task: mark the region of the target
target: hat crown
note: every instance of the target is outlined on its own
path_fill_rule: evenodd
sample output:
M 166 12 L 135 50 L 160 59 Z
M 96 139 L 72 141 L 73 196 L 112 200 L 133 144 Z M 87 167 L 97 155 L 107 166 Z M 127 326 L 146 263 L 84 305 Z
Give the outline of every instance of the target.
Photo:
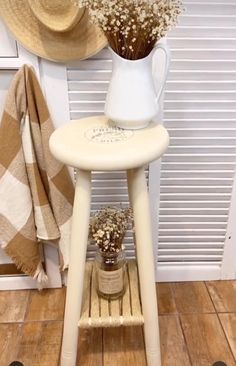
M 72 2 L 64 0 L 37 0 L 37 2 L 42 9 L 44 9 L 45 12 L 54 14 L 57 13 L 64 14 L 65 12 L 66 11 L 73 6 L 72 3 Z M 32 3 L 30 0 L 29 3 Z
M 34 15 L 42 24 L 48 28 L 53 31 L 63 32 L 72 29 L 75 24 L 79 22 L 84 13 L 85 10 L 78 7 L 73 4 L 71 0 L 28 0 L 29 6 Z

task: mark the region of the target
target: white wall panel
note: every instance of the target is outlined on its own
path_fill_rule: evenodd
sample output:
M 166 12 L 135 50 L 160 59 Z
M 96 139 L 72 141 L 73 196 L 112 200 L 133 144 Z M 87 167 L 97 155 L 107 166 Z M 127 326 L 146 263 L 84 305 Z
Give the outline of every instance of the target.
M 0 20 L 0 32 L 1 36 L 0 47 L 0 57 L 5 58 L 12 57 L 16 57 L 18 56 L 18 52 L 16 42 L 13 38 L 9 33 L 4 23 Z

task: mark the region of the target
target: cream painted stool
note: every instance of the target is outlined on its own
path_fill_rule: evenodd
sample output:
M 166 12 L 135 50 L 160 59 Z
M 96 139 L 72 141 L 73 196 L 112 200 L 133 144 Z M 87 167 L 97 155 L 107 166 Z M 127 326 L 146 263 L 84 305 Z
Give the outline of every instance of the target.
M 121 130 L 114 127 L 106 117 L 98 116 L 74 121 L 56 130 L 52 135 L 50 141 L 50 150 L 56 158 L 67 165 L 77 168 L 77 174 L 72 223 L 70 263 L 68 273 L 68 277 L 63 339 L 61 355 L 61 366 L 75 366 L 76 362 L 79 327 L 78 327 L 81 311 L 89 225 L 91 193 L 91 171 L 127 170 L 127 174 L 129 195 L 134 214 L 136 245 L 137 259 L 140 287 L 147 362 L 148 366 L 161 366 L 158 317 L 155 283 L 155 272 L 152 242 L 149 203 L 144 167 L 148 163 L 159 158 L 166 151 L 169 141 L 168 133 L 163 126 L 153 123 L 143 130 Z

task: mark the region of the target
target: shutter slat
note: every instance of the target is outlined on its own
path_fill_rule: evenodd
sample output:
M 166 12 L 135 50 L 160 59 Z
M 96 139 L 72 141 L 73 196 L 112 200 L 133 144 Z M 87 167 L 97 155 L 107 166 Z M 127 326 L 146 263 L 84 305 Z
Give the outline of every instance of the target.
M 226 70 L 222 71 L 223 70 L 212 70 L 214 71 L 206 70 L 192 70 L 194 71 L 188 70 L 179 70 L 173 69 L 169 74 L 169 81 L 172 82 L 176 81 L 183 82 L 215 82 L 220 81 L 225 83 L 230 82 L 235 84 L 236 80 L 236 71 L 231 71 L 227 72 Z
M 204 256 L 211 255 L 222 255 L 222 248 L 188 248 L 190 249 L 184 248 L 179 248 L 178 251 L 178 255 L 183 256 L 188 256 L 188 255 L 192 256 L 196 254 L 197 255 L 206 255 Z M 170 248 L 165 248 L 167 249 L 160 249 L 159 253 L 163 256 L 169 256 L 169 255 L 173 256 L 174 254 L 174 250 Z
M 161 196 L 162 200 L 167 200 L 165 201 L 173 200 L 173 197 L 177 202 L 177 200 L 182 201 L 193 200 L 197 200 L 199 199 L 203 201 L 206 200 L 206 201 L 210 199 L 212 200 L 219 201 L 223 201 L 228 200 L 229 202 L 231 197 L 230 193 L 216 193 L 212 192 L 206 193 L 192 193 L 194 192 L 188 193 L 180 193 L 174 192 L 174 194 L 173 191 L 170 193 L 161 193 Z
M 193 71 L 199 72 L 200 70 L 211 71 L 218 71 L 225 72 L 225 70 L 228 72 L 232 71 L 233 73 L 235 70 L 235 63 L 236 59 L 230 60 L 225 60 L 223 57 L 216 60 L 206 60 L 198 59 L 197 62 L 193 58 L 192 60 L 188 59 L 176 59 L 172 58 L 171 65 L 172 69 L 178 71 L 176 70 L 188 71 L 195 72 Z
M 89 101 L 91 102 L 96 101 L 94 102 L 100 101 L 104 101 L 106 97 L 106 93 L 105 91 L 101 91 L 83 90 L 79 91 L 75 90 L 77 91 L 71 91 L 69 96 L 69 100 L 73 102 L 74 101 Z
M 234 174 L 234 170 L 223 170 L 225 171 L 219 170 L 211 170 L 211 171 L 201 169 L 203 170 L 190 170 L 192 171 L 184 170 L 173 170 L 167 171 L 169 170 L 162 171 L 162 174 L 161 179 L 168 178 L 168 180 L 181 178 L 182 179 L 187 178 L 194 179 L 198 178 L 197 179 L 201 178 L 201 180 L 207 179 L 216 179 L 214 178 L 222 179 L 233 178 Z
M 191 144 L 195 146 L 213 145 L 214 146 L 218 145 L 221 146 L 234 145 L 236 142 L 236 138 L 228 137 L 216 137 L 210 136 L 210 134 L 207 136 L 202 136 L 204 135 L 195 137 L 193 133 L 192 136 L 185 137 L 179 136 L 181 137 L 172 136 L 171 141 L 171 145 L 169 146 L 181 146 L 187 143 L 188 145 Z M 185 134 L 185 133 L 186 132 L 182 133 Z
M 99 195 L 104 196 L 102 195 L 113 196 L 128 195 L 128 191 L 125 185 L 116 186 L 112 186 L 106 185 L 106 187 L 93 187 L 92 189 L 92 193 L 94 196 L 95 197 Z
M 196 254 L 196 253 L 185 255 L 181 254 L 175 255 L 177 254 L 169 255 L 161 255 L 161 257 L 159 257 L 159 261 L 162 262 L 169 262 L 173 261 L 174 262 L 177 260 L 184 262 L 186 261 L 190 261 L 194 262 L 199 261 L 216 261 L 221 262 L 222 258 L 222 254 L 209 255 L 205 255 L 207 254 L 203 252 L 202 254 Z
M 209 207 L 199 208 L 192 208 L 194 209 L 188 208 L 177 207 L 173 208 L 161 208 L 159 214 L 159 221 L 165 221 L 170 220 L 168 221 L 174 220 L 172 221 L 180 220 L 187 221 L 191 219 L 191 217 L 194 217 L 196 221 L 199 217 L 199 220 L 203 219 L 204 217 L 208 217 L 208 220 L 214 220 L 220 216 L 222 220 L 223 220 L 227 221 L 228 217 L 228 208 L 213 208 Z
M 228 109 L 222 110 L 218 109 L 214 110 L 188 109 L 176 110 L 172 109 L 174 110 L 165 110 L 164 114 L 164 118 L 171 119 L 175 118 L 182 119 L 189 119 L 193 118 L 198 119 L 213 119 L 217 114 L 217 117 L 221 119 L 225 118 L 227 119 L 231 119 L 235 118 L 236 110 L 235 111 L 231 110 L 232 111 L 226 110 Z
M 159 247 L 160 250 L 165 250 L 169 249 L 173 251 L 174 250 L 179 250 L 183 249 L 187 250 L 191 248 L 192 249 L 204 249 L 208 250 L 212 248 L 212 250 L 221 249 L 223 250 L 224 249 L 224 245 L 222 243 L 218 242 L 209 243 L 209 242 L 204 243 L 202 242 L 187 242 L 189 243 L 173 242 L 175 243 L 169 242 L 168 244 L 166 241 L 164 245 L 160 244 Z
M 181 177 L 182 178 L 169 178 L 161 179 L 161 186 L 171 186 L 171 189 L 175 189 L 174 188 L 179 185 L 182 186 L 184 181 L 187 187 L 191 186 L 202 187 L 200 186 L 206 187 L 211 186 L 209 187 L 215 186 L 222 186 L 224 187 L 229 186 L 233 187 L 232 186 L 233 179 L 224 178 L 220 178 L 214 179 L 216 178 L 211 178 L 205 179 L 201 178 L 195 179 L 197 178 L 188 178 L 190 177 L 185 178 Z
M 191 235 L 187 232 L 186 235 L 165 235 L 164 231 L 161 236 L 159 238 L 159 243 L 164 245 L 164 243 L 173 242 L 179 242 L 183 243 L 183 242 L 187 243 L 192 242 L 197 242 L 201 243 L 204 242 L 208 242 L 212 243 L 213 242 L 224 243 L 224 235 L 217 233 L 211 234 L 211 232 L 208 233 L 208 235 L 200 233 L 198 234 L 200 235 Z
M 208 111 L 213 109 L 218 110 L 227 110 L 227 111 L 231 110 L 235 112 L 236 112 L 235 105 L 235 100 L 229 100 L 231 99 L 225 100 L 188 100 L 182 99 L 184 100 L 166 100 L 164 104 L 167 110 L 183 110 L 183 109 L 187 110 L 191 109 L 192 110 L 199 108 L 203 111 L 203 110 L 207 110 Z M 83 103 L 80 104 L 83 105 Z
M 68 80 L 69 99 L 71 96 L 71 91 L 90 91 L 88 92 L 92 94 L 95 91 L 101 92 L 105 91 L 106 92 L 108 88 L 109 82 L 110 81 L 106 81 L 100 80 L 101 81 L 96 80 L 92 81 L 88 80 L 73 80 L 69 81 Z
M 168 185 L 170 186 L 161 186 L 161 194 L 172 194 L 174 190 L 177 196 L 178 195 L 183 194 L 187 195 L 192 194 L 197 194 L 201 195 L 202 194 L 206 195 L 210 194 L 214 194 L 214 195 L 218 194 L 222 195 L 231 193 L 232 187 L 228 186 L 190 186 L 184 185 L 178 186 L 174 186 Z
M 236 16 L 236 4 L 233 2 L 227 2 L 221 1 L 221 3 L 214 2 L 214 12 L 212 8 L 212 3 L 207 2 L 209 1 L 203 2 L 204 1 L 200 2 L 197 3 L 189 1 L 185 1 L 187 2 L 184 2 L 186 10 L 184 14 L 186 15 L 187 17 L 189 13 L 192 16 L 200 17 L 203 16 L 212 16 L 213 12 L 215 17 L 217 15 L 221 16 L 228 15 L 232 16 L 232 15 Z
M 196 122 L 199 128 L 205 128 L 203 127 L 212 128 L 214 125 L 216 129 L 217 128 L 221 127 L 223 123 L 230 128 L 234 127 L 236 123 L 236 120 L 232 119 L 227 119 L 223 120 L 219 119 L 214 120 L 210 119 L 202 119 L 198 120 L 194 119 L 190 119 L 186 120 L 182 119 L 166 119 L 165 122 L 165 127 L 169 129 L 174 128 L 178 128 L 181 121 L 181 127 L 184 128 L 193 128 L 196 126 Z
M 200 200 L 200 197 L 199 199 L 194 201 L 190 199 L 189 201 L 176 200 L 172 200 L 166 201 L 161 199 L 160 202 L 160 208 L 165 208 L 171 209 L 169 208 L 184 210 L 187 208 L 192 210 L 197 209 L 204 209 L 215 208 L 213 209 L 219 208 L 217 209 L 224 208 L 229 208 L 230 204 L 230 200 L 224 200 L 216 202 L 215 200 Z
M 98 110 L 96 111 L 92 111 L 94 112 L 88 111 L 81 111 L 79 112 L 75 111 L 70 113 L 70 116 L 72 120 L 81 119 L 81 118 L 85 118 L 93 116 L 102 115 L 103 113 L 102 111 Z
M 111 71 L 107 70 L 83 70 L 77 69 L 79 70 L 74 69 L 68 71 L 68 79 L 69 81 L 76 80 L 80 81 L 82 80 L 87 81 L 91 80 L 100 81 L 109 81 L 111 76 Z
M 213 90 L 211 91 L 218 90 L 226 91 L 235 90 L 236 88 L 236 81 L 234 80 L 222 80 L 219 78 L 215 79 L 217 80 L 192 80 L 194 79 L 188 80 L 167 80 L 166 87 L 166 91 L 172 90 L 176 90 L 176 89 L 188 91 L 196 91 Z
M 172 146 L 168 148 L 168 152 L 170 156 L 184 154 L 195 155 L 199 155 L 199 151 L 203 156 L 204 152 L 206 155 L 207 153 L 213 156 L 215 156 L 213 154 L 217 155 L 222 154 L 226 156 L 233 156 L 236 152 L 236 146 L 176 146 Z
M 175 213 L 171 212 L 166 212 L 166 214 L 164 214 L 160 213 L 159 220 L 160 223 L 173 223 L 173 225 L 181 222 L 190 224 L 193 223 L 201 222 L 206 224 L 207 222 L 209 223 L 211 222 L 218 223 L 216 222 L 223 223 L 227 222 L 227 214 L 223 215 L 219 214 L 217 216 L 216 212 L 212 212 L 211 214 L 206 214 L 206 212 L 196 215 L 198 214 L 184 214 L 182 211 L 181 214 L 178 212 Z
M 162 169 L 165 170 L 163 169 L 171 170 L 171 169 L 175 170 L 180 169 L 178 170 L 183 170 L 183 169 L 191 171 L 203 169 L 204 170 L 209 169 L 209 171 L 212 170 L 219 169 L 223 170 L 234 169 L 236 168 L 236 163 L 234 162 L 227 162 L 223 163 L 215 162 L 215 161 L 210 163 L 208 162 L 204 162 L 204 161 L 200 163 L 196 162 L 168 162 L 162 163 Z
M 183 15 L 181 18 L 181 25 L 190 26 L 215 26 L 215 27 L 219 26 L 219 22 L 222 26 L 225 24 L 230 27 L 230 26 L 234 27 L 236 23 L 236 16 L 234 15 L 215 15 L 213 11 L 212 12 L 211 16 L 203 14 L 201 16 L 191 15 L 193 14 Z
M 235 37 L 236 35 L 236 27 L 234 26 L 223 27 L 219 25 L 219 27 L 203 25 L 187 26 L 182 25 L 177 28 L 173 30 L 169 33 L 170 36 L 187 37 L 192 37 L 196 38 L 201 37 L 209 37 L 214 38 L 223 37 L 228 38 Z
M 221 49 L 229 49 L 231 48 L 236 49 L 236 37 L 232 37 L 228 38 L 220 37 L 217 38 L 209 37 L 206 31 L 206 37 L 169 37 L 169 42 L 170 46 L 176 49 L 181 48 L 190 48 L 217 49 L 219 46 L 219 41 Z M 235 20 L 236 22 L 236 18 L 235 16 Z
M 217 49 L 210 50 L 206 49 L 193 49 L 191 48 L 187 49 L 183 48 L 183 49 L 179 48 L 177 49 L 173 48 L 172 51 L 172 58 L 175 59 L 183 59 L 198 60 L 200 56 L 202 60 L 208 60 L 212 59 L 213 61 L 221 59 L 228 60 L 235 60 L 236 58 L 236 49 L 231 49 L 223 50 L 219 48 L 219 45 Z M 206 29 L 205 27 L 205 32 L 209 32 L 209 27 Z M 188 25 L 187 27 L 186 25 L 185 30 L 189 29 Z M 214 28 L 215 30 L 219 28 Z
M 111 70 L 112 68 L 112 61 L 110 58 L 106 59 L 92 59 L 90 58 L 86 60 L 83 60 L 77 63 L 76 66 L 75 70 L 71 69 L 70 73 L 71 71 L 78 72 L 77 67 L 79 70 L 80 71 L 85 70 L 85 72 L 92 70 L 99 70 L 97 71 L 105 70 L 103 71 Z M 73 68 L 73 65 L 72 66 Z
M 160 232 L 167 230 L 175 230 L 182 231 L 182 230 L 186 231 L 205 230 L 225 230 L 226 228 L 227 223 L 225 222 L 213 222 L 209 221 L 195 222 L 172 222 L 174 221 L 166 222 L 162 222 L 162 220 L 159 224 L 159 228 Z
M 190 91 L 182 90 L 174 90 L 170 91 L 166 91 L 165 96 L 165 101 L 183 101 L 183 99 L 188 102 L 188 100 L 192 102 L 194 101 L 198 102 L 201 97 L 202 102 L 203 101 L 207 101 L 205 102 L 212 101 L 213 98 L 215 102 L 218 101 L 230 100 L 235 102 L 236 100 L 236 90 L 229 90 L 225 91 L 219 90 L 201 90 L 190 93 L 188 92 Z

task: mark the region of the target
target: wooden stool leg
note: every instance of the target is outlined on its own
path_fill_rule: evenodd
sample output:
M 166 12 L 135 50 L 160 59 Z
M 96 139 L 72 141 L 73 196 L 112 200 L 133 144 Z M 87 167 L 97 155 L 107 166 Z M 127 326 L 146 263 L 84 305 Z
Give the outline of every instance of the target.
M 77 176 L 73 212 L 71 237 L 70 260 L 68 272 L 66 303 L 64 321 L 64 326 L 60 366 L 75 366 L 76 364 L 78 337 L 79 333 L 78 322 L 80 317 L 82 301 L 84 276 L 88 238 L 88 234 L 90 213 L 91 189 L 91 172 L 77 170 Z
M 161 366 L 160 344 L 159 333 L 158 313 L 156 293 L 155 282 L 155 273 L 153 253 L 152 243 L 151 224 L 148 193 L 147 188 L 144 168 L 139 168 L 128 171 L 128 186 L 130 198 L 133 207 L 137 253 L 137 257 L 140 285 L 142 306 L 144 319 L 144 330 L 147 362 L 148 366 Z

